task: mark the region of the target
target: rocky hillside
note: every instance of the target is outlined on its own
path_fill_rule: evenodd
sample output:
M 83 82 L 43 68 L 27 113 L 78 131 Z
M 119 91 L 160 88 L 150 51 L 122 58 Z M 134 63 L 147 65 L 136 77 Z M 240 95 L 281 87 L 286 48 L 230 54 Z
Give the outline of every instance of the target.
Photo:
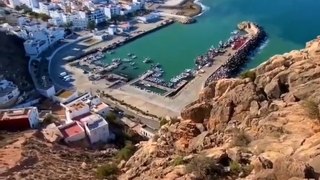
M 183 120 L 176 122 L 170 122 L 162 127 L 158 136 L 147 142 L 141 144 L 139 150 L 122 166 L 120 179 L 245 179 L 289 179 L 318 178 L 320 171 L 320 112 L 319 108 L 320 98 L 320 37 L 308 43 L 305 49 L 273 57 L 265 63 L 253 70 L 242 74 L 240 78 L 219 80 L 210 84 L 200 95 L 198 100 L 187 107 L 181 114 Z
M 28 59 L 25 55 L 25 51 L 23 45 L 23 40 L 13 35 L 8 35 L 4 32 L 0 32 L 0 40 L 1 38 L 0 45 L 0 75 L 2 75 L 8 80 L 12 81 L 16 84 L 17 84 L 20 90 L 26 91 L 32 89 L 33 85 L 31 78 L 28 71 Z

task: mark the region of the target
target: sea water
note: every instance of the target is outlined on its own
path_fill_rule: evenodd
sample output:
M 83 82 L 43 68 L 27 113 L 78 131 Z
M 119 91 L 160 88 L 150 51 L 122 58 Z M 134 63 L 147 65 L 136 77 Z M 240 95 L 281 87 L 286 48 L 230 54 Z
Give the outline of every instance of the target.
M 135 41 L 129 43 L 117 49 L 114 54 L 106 56 L 105 62 L 110 63 L 112 59 L 117 57 L 126 58 L 128 53 L 133 53 L 138 57 L 134 60 L 138 69 L 134 69 L 130 64 L 123 64 L 116 72 L 125 74 L 132 78 L 137 77 L 150 68 L 150 65 L 142 62 L 145 57 L 149 57 L 156 63 L 160 63 L 165 71 L 164 79 L 168 80 L 184 71 L 185 69 L 194 67 L 194 59 L 208 50 L 211 45 L 217 46 L 220 40 L 224 41 L 229 38 L 230 34 L 236 27 L 239 22 L 249 20 L 257 23 L 263 27 L 268 35 L 268 40 L 248 62 L 243 69 L 249 69 L 255 67 L 275 54 L 281 54 L 290 50 L 303 48 L 306 42 L 315 38 L 320 34 L 320 23 L 318 23 L 320 16 L 320 0 L 200 0 L 200 3 L 204 5 L 205 10 L 202 15 L 197 17 L 197 23 L 186 25 L 176 23 L 153 33 L 147 35 Z

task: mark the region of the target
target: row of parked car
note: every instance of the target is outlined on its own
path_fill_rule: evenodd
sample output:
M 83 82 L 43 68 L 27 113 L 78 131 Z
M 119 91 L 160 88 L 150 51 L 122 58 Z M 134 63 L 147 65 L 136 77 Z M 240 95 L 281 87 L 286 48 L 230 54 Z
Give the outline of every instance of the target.
M 66 72 L 61 72 L 59 76 L 61 78 L 65 81 L 70 81 L 71 79 L 71 75 L 67 75 L 69 74 Z

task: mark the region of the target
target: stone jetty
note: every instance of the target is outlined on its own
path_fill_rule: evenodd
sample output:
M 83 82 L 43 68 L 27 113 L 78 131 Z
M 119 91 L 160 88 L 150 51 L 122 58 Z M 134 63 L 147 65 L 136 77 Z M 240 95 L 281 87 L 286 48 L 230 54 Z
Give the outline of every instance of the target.
M 249 34 L 249 39 L 243 46 L 238 49 L 236 53 L 229 57 L 227 61 L 214 72 L 212 74 L 205 82 L 205 86 L 206 86 L 211 83 L 209 82 L 215 81 L 219 79 L 226 78 L 234 76 L 238 74 L 241 67 L 247 62 L 248 58 L 249 55 L 253 52 L 266 40 L 267 36 L 266 32 L 263 29 L 263 28 L 258 25 L 254 23 L 245 21 L 239 24 L 238 25 L 238 29 L 245 32 Z

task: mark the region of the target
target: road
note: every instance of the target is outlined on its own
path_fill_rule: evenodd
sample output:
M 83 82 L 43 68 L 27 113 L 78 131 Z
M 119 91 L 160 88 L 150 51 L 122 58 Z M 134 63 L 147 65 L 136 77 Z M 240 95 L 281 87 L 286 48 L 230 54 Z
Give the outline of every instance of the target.
M 155 129 L 155 130 L 160 128 L 160 122 L 156 119 L 148 118 L 135 112 L 134 112 L 126 107 L 125 107 L 106 98 L 101 97 L 102 101 L 106 103 L 112 107 L 113 108 L 117 108 L 123 111 L 125 114 L 136 117 L 138 119 L 138 123 L 139 121 L 143 124 L 144 124 L 153 129 Z

